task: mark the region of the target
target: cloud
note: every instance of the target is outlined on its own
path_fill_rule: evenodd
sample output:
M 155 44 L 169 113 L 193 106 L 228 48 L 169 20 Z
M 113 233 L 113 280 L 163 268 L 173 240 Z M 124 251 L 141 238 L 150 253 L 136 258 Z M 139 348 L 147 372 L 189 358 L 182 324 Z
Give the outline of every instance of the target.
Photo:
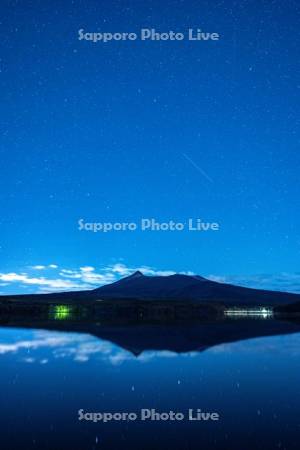
M 78 268 L 70 267 L 65 267 L 55 264 L 36 265 L 30 266 L 30 270 L 4 273 L 0 273 L 0 285 L 2 289 L 2 294 L 10 294 L 23 293 L 26 288 L 26 293 L 47 292 L 53 292 L 94 289 L 99 286 L 114 282 L 121 278 L 129 275 L 138 270 L 145 275 L 152 276 L 167 276 L 172 275 L 177 272 L 170 270 L 159 270 L 149 266 L 129 266 L 122 262 L 117 263 L 99 268 L 89 265 L 83 265 Z M 283 272 L 279 274 L 262 274 L 245 276 L 241 275 L 219 275 L 211 274 L 206 276 L 208 279 L 222 283 L 226 283 L 255 288 L 300 293 L 300 273 L 289 273 Z M 189 275 L 194 275 L 196 273 L 189 271 L 179 273 Z M 39 276 L 41 271 L 43 271 L 43 276 Z
M 62 269 L 59 275 L 64 278 L 75 279 L 79 280 L 84 283 L 88 285 L 92 285 L 91 288 L 95 285 L 101 285 L 116 281 L 116 275 L 106 268 L 99 271 L 102 273 L 96 272 L 96 268 L 89 266 L 85 266 L 78 269 L 79 270 L 73 269 Z
M 80 279 L 82 275 L 80 272 L 80 271 L 66 269 L 62 269 L 59 275 L 66 278 L 77 279 L 75 278 Z
M 106 270 L 117 274 L 121 276 L 127 276 L 136 271 L 140 271 L 141 272 L 145 275 L 160 276 L 167 276 L 175 274 L 176 272 L 172 270 L 157 270 L 151 267 L 147 266 L 129 267 L 122 263 L 117 263 L 115 264 L 107 267 Z M 195 273 L 193 272 L 180 272 L 178 273 L 189 275 L 195 275 Z
M 35 363 L 44 364 L 48 363 L 50 359 L 70 358 L 77 362 L 82 363 L 88 361 L 93 357 L 97 357 L 107 361 L 113 365 L 118 365 L 129 359 L 135 360 L 136 358 L 131 353 L 116 346 L 107 341 L 99 340 L 87 334 L 67 333 L 59 332 L 37 331 L 25 331 L 22 338 L 13 342 L 0 342 L 0 355 L 10 354 L 11 353 L 19 355 L 22 362 L 29 363 Z M 44 351 L 41 359 L 41 350 Z M 27 355 L 30 351 L 30 356 Z M 49 354 L 44 352 L 51 352 Z
M 95 268 L 91 266 L 83 266 L 85 267 L 80 267 L 80 270 L 83 272 L 89 272 L 87 273 L 95 271 Z
M 23 293 L 26 287 L 26 293 L 43 292 L 41 293 L 93 289 L 96 287 L 116 281 L 121 275 L 109 267 L 105 267 L 97 271 L 93 266 L 83 266 L 77 269 L 71 268 L 66 268 L 58 269 L 58 265 L 50 264 L 41 266 L 43 265 L 30 266 L 30 273 L 26 272 L 16 272 L 0 273 L 0 283 L 2 287 L 7 289 L 6 294 Z M 37 274 L 33 274 L 33 271 L 39 272 L 43 271 L 43 277 Z M 51 269 L 51 276 L 46 270 Z M 127 269 L 128 275 L 132 269 Z M 52 276 L 55 272 L 55 277 Z
M 16 333 L 16 329 L 7 329 L 0 331 L 0 357 L 11 354 L 15 355 L 16 359 L 23 363 L 34 364 L 47 364 L 60 359 L 71 360 L 80 364 L 97 359 L 114 366 L 118 366 L 129 361 L 139 364 L 146 364 L 159 358 L 163 359 L 178 358 L 189 358 L 202 357 L 203 353 L 195 351 L 179 354 L 170 351 L 150 350 L 136 356 L 130 352 L 108 341 L 99 339 L 89 334 L 57 332 L 58 331 L 23 330 Z M 276 354 L 280 351 L 298 359 L 300 352 L 300 332 L 288 335 L 268 336 L 237 342 L 221 344 L 205 351 L 215 355 L 223 353 L 229 354 L 267 352 Z
M 177 355 L 176 353 L 168 351 L 146 351 L 137 357 L 130 352 L 108 341 L 102 340 L 88 334 L 70 333 L 51 331 L 23 330 L 21 337 L 16 339 L 14 329 L 14 336 L 9 338 L 9 342 L 3 342 L 3 339 L 0 340 L 0 355 L 11 354 L 19 355 L 21 361 L 30 364 L 36 363 L 41 364 L 46 364 L 50 361 L 57 359 L 70 359 L 79 363 L 84 363 L 92 359 L 96 358 L 115 366 L 119 365 L 130 360 L 139 363 L 146 363 L 156 358 L 163 358 L 186 357 L 195 355 L 195 352 L 186 353 L 185 355 Z
M 30 285 L 38 287 L 42 286 L 44 291 L 44 287 L 52 290 L 67 290 L 88 288 L 90 286 L 80 283 L 76 283 L 71 280 L 62 279 L 58 278 L 56 279 L 52 279 L 44 277 L 31 277 L 25 273 L 20 274 L 12 272 L 10 273 L 0 273 L 0 280 L 6 282 L 6 287 L 12 283 L 18 283 L 24 285 Z
M 129 274 L 131 270 L 130 268 L 129 268 L 125 265 L 121 263 L 117 263 L 113 265 L 108 267 L 113 273 L 116 273 L 121 276 L 125 276 Z
M 29 268 L 36 270 L 41 270 L 52 269 L 56 269 L 59 267 L 55 264 L 51 264 L 47 265 L 38 265 L 32 266 Z
M 283 272 L 278 274 L 260 274 L 244 276 L 242 275 L 231 275 L 225 276 L 209 275 L 207 276 L 210 280 L 225 283 L 233 284 L 246 287 L 269 290 L 282 291 L 296 293 L 300 293 L 300 273 L 296 272 L 292 273 Z
M 23 293 L 26 287 L 26 293 L 42 292 L 40 293 L 93 289 L 99 286 L 111 283 L 138 270 L 147 275 L 154 275 L 167 276 L 176 273 L 170 270 L 155 270 L 154 268 L 147 266 L 131 267 L 127 266 L 123 263 L 116 263 L 112 265 L 105 266 L 99 269 L 89 265 L 80 266 L 79 268 L 62 268 L 55 264 L 34 265 L 29 267 L 29 273 L 25 271 L 19 272 L 0 273 L 0 280 L 2 287 L 7 287 L 7 293 Z M 33 271 L 39 272 L 43 271 L 43 276 L 33 274 Z M 51 269 L 51 274 L 48 273 Z M 52 276 L 55 272 L 55 277 Z

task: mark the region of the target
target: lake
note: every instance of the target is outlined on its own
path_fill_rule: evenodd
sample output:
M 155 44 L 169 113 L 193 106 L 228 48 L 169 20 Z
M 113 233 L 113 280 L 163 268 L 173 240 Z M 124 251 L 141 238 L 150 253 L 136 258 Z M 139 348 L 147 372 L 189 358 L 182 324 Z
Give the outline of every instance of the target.
M 0 327 L 1 435 L 1 449 L 75 450 L 92 449 L 157 449 L 263 449 L 299 449 L 300 421 L 300 396 L 299 387 L 300 365 L 300 325 L 270 320 L 232 320 L 222 325 L 213 323 L 188 325 L 104 326 L 98 323 L 79 326 L 75 322 L 69 326 L 42 324 Z M 109 420 L 105 423 L 89 413 L 131 413 L 135 420 Z M 181 420 L 141 420 L 141 410 L 151 410 L 152 418 L 178 413 Z M 189 409 L 194 417 L 200 412 L 200 420 L 189 420 Z M 212 413 L 218 414 L 218 421 L 210 418 Z M 91 417 L 100 420 L 92 422 Z

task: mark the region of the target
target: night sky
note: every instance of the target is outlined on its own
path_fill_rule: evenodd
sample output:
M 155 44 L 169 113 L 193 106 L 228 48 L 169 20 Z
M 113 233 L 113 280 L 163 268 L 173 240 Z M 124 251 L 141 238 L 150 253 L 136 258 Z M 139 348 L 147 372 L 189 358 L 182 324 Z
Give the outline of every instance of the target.
M 296 291 L 300 290 L 299 181 L 300 158 L 299 145 L 300 92 L 299 41 L 300 6 L 297 0 L 210 1 L 194 0 L 133 0 L 15 1 L 1 0 L 1 45 L 0 76 L 1 88 L 0 209 L 0 292 L 35 292 L 92 287 L 108 282 L 142 267 L 146 273 L 192 272 L 222 280 L 235 281 L 260 287 L 277 287 Z M 139 222 L 143 218 L 154 218 L 162 223 L 171 220 L 182 222 L 193 217 L 220 224 L 220 231 L 194 232 L 129 232 L 96 233 L 78 230 L 78 219 L 88 222 Z M 154 28 L 162 33 L 171 30 L 186 33 L 189 28 L 219 33 L 220 41 L 114 41 L 106 43 L 78 40 L 78 29 L 93 32 L 139 32 L 141 28 Z

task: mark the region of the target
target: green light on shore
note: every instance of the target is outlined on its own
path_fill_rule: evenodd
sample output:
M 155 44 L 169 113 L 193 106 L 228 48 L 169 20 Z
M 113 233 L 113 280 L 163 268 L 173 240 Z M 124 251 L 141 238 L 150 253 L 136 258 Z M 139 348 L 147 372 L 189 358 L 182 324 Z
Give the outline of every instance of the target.
M 63 320 L 68 319 L 71 315 L 71 307 L 64 305 L 58 305 L 54 307 L 54 319 L 59 320 Z

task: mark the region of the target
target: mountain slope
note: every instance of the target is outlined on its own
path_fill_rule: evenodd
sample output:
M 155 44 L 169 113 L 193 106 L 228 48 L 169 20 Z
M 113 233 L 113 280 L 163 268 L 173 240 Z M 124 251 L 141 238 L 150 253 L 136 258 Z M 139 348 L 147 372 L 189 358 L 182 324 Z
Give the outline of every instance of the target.
M 109 285 L 103 286 L 93 291 L 100 298 L 116 298 L 150 300 L 154 299 L 159 300 L 169 300 L 215 301 L 236 304 L 270 304 L 274 305 L 281 304 L 285 304 L 300 301 L 300 295 L 241 287 L 212 281 L 199 276 L 191 276 L 178 274 L 167 276 L 145 276 L 139 271 L 129 276 Z
M 138 271 L 131 275 L 111 284 L 102 286 L 93 290 L 72 292 L 67 292 L 48 294 L 20 295 L 0 296 L 0 303 L 4 304 L 7 300 L 25 302 L 57 303 L 62 302 L 82 304 L 99 300 L 122 300 L 159 301 L 190 301 L 196 303 L 217 303 L 226 306 L 248 306 L 253 307 L 263 305 L 268 306 L 284 306 L 298 302 L 300 302 L 300 295 L 288 293 L 255 289 L 215 282 L 199 276 L 194 276 L 178 274 L 167 276 L 146 276 Z

